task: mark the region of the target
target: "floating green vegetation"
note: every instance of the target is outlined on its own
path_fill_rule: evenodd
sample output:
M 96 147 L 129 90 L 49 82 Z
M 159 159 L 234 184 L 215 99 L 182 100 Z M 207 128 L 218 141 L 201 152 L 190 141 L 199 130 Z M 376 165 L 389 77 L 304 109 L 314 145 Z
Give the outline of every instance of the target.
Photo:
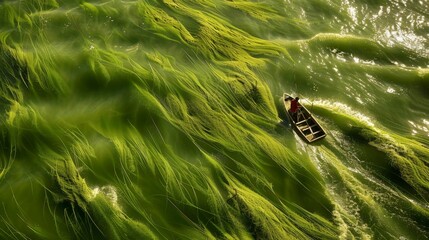
M 425 232 L 425 228 L 419 228 L 429 213 L 424 206 L 428 195 L 427 181 L 426 177 L 428 169 L 426 160 L 429 153 L 422 144 L 405 138 L 393 133 L 380 129 L 378 125 L 364 115 L 356 113 L 345 105 L 319 102 L 315 102 L 313 108 L 315 113 L 322 114 L 332 120 L 338 130 L 355 141 L 365 152 L 355 152 L 346 145 L 340 143 L 321 146 L 316 150 L 315 158 L 320 171 L 331 173 L 323 176 L 329 190 L 329 195 L 336 203 L 334 212 L 335 220 L 339 227 L 342 238 L 347 238 L 352 236 L 382 238 L 391 234 L 397 236 L 412 234 L 411 231 Z M 332 136 L 327 137 L 328 142 L 336 142 L 341 135 L 331 132 Z M 419 223 L 415 226 L 408 226 L 406 218 L 412 218 Z M 360 156 L 364 164 L 357 164 L 354 155 Z M 400 176 L 393 177 L 385 174 L 392 174 L 396 170 Z M 349 159 L 342 158 L 343 151 L 349 155 Z M 418 200 L 409 200 L 414 191 L 415 196 Z M 408 209 L 406 215 L 401 209 Z M 395 225 L 394 230 L 387 229 Z M 367 188 L 368 184 L 375 188 Z
M 325 22 L 316 20 L 319 15 L 341 23 L 339 5 L 330 1 L 306 1 L 302 6 L 292 1 L 213 1 L 209 0 L 69 1 L 30 0 L 0 2 L 0 160 L 0 239 L 312 239 L 395 238 L 427 235 L 427 203 L 429 187 L 428 152 L 423 144 L 400 136 L 380 126 L 362 121 L 349 112 L 316 105 L 314 111 L 333 121 L 327 125 L 344 138 L 335 142 L 331 134 L 317 146 L 303 145 L 278 118 L 275 100 L 277 92 L 292 91 L 293 84 L 315 89 L 320 78 L 315 71 L 327 70 L 336 54 L 372 61 L 374 65 L 344 62 L 340 67 L 355 69 L 356 76 L 363 72 L 380 79 L 377 83 L 396 84 L 400 87 L 417 86 L 427 88 L 427 68 L 422 56 L 410 50 L 385 46 L 376 40 L 351 33 L 341 35 L 313 32 Z M 351 164 L 355 158 L 366 164 L 365 158 L 378 160 L 388 169 L 387 173 Z M 370 156 L 347 150 L 345 141 L 375 154 Z M 320 79 L 326 89 L 338 87 L 343 79 Z M 306 18 L 307 10 L 318 8 L 324 14 L 312 13 Z M 285 71 L 281 77 L 272 69 L 273 65 Z M 303 36 L 311 39 L 292 41 Z M 336 29 L 335 25 L 324 29 Z
M 318 111 L 323 111 L 334 119 L 337 119 L 338 126 L 348 135 L 353 136 L 353 138 L 364 142 L 379 151 L 385 154 L 385 156 L 393 166 L 399 169 L 402 178 L 416 190 L 426 202 L 429 195 L 429 179 L 427 178 L 429 169 L 427 160 L 429 155 L 429 151 L 420 143 L 392 133 L 389 133 L 379 128 L 372 123 L 358 116 L 352 117 L 345 113 L 338 112 L 338 110 L 334 108 L 328 109 L 318 109 Z M 378 161 L 383 161 L 383 159 L 378 159 Z
M 361 137 L 378 150 L 384 152 L 391 159 L 394 166 L 399 168 L 403 179 L 416 189 L 420 193 L 422 198 L 426 200 L 429 196 L 429 180 L 428 176 L 429 170 L 427 158 L 429 155 L 429 151 L 419 143 L 396 135 L 389 136 L 391 135 L 382 132 L 378 133 L 372 130 L 363 128 L 355 128 L 354 131 Z
M 22 52 L 13 50 L 13 49 L 0 45 L 0 63 L 2 67 L 0 71 L 1 88 L 1 102 L 7 101 L 11 102 L 17 100 L 22 100 L 23 96 L 20 88 L 24 87 L 29 84 L 28 81 L 28 70 L 27 65 L 24 59 Z
M 260 20 L 264 21 L 273 20 L 277 20 L 281 19 L 277 12 L 274 10 L 269 6 L 262 3 L 246 1 L 234 0 L 230 0 L 232 1 L 226 1 L 226 3 L 225 4 L 232 7 L 242 11 L 248 14 L 254 18 Z
M 188 31 L 179 21 L 172 17 L 162 9 L 152 6 L 147 3 L 143 1 L 138 5 L 139 13 L 144 17 L 144 23 L 148 26 L 150 31 L 152 31 L 158 35 L 170 40 L 177 40 L 183 43 L 188 44 L 192 44 L 195 40 L 194 38 Z

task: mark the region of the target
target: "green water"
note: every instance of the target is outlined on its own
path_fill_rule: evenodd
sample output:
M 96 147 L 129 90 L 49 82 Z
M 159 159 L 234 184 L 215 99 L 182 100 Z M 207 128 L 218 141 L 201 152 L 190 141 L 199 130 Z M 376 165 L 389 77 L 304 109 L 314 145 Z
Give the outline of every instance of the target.
M 0 1 L 0 239 L 428 239 L 429 233 L 429 0 L 404 0 L 282 0 L 248 1 L 244 0 L 84 1 L 62 0 L 29 0 L 25 1 Z M 282 119 L 285 115 L 278 100 L 284 92 L 298 95 L 327 131 L 328 137 L 311 146 L 303 142 Z

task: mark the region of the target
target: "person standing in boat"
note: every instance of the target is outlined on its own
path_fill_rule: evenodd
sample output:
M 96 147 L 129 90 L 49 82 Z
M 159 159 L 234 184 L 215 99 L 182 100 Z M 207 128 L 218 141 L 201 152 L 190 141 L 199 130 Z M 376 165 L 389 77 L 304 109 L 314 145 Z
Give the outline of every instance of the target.
M 293 119 L 296 123 L 298 120 L 298 116 L 297 112 L 298 114 L 299 105 L 298 100 L 299 102 L 299 97 L 295 97 L 295 99 L 292 99 L 291 102 L 291 106 L 290 111 Z

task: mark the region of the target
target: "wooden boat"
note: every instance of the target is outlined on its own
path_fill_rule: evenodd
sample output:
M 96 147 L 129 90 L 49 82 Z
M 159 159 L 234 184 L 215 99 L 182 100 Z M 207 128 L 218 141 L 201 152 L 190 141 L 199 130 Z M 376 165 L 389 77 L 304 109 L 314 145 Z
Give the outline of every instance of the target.
M 309 143 L 310 143 L 323 138 L 326 136 L 326 132 L 308 110 L 302 105 L 298 101 L 298 109 L 295 115 L 290 112 L 291 106 L 291 100 L 294 98 L 285 93 L 282 98 L 287 116 L 288 116 L 291 123 L 298 134 L 302 137 Z

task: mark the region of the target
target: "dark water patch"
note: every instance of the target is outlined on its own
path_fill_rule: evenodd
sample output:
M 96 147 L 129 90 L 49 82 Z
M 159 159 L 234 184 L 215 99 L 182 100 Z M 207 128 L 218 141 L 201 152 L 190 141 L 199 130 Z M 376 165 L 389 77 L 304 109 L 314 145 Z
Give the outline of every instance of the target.
M 78 72 L 75 76 L 71 76 L 72 84 L 73 88 L 78 90 L 82 95 L 87 96 L 105 96 L 110 94 L 114 94 L 114 95 L 122 93 L 129 94 L 133 89 L 133 83 L 138 81 L 137 75 L 123 71 L 112 66 L 109 66 L 111 64 L 106 64 L 107 66 L 101 66 L 106 72 L 102 73 L 98 72 L 98 68 L 91 69 L 89 65 L 84 64 L 79 67 Z
M 427 34 L 429 31 L 429 25 L 425 26 L 423 26 L 425 25 L 421 26 L 415 29 L 415 33 L 419 36 L 423 37 L 427 36 Z

